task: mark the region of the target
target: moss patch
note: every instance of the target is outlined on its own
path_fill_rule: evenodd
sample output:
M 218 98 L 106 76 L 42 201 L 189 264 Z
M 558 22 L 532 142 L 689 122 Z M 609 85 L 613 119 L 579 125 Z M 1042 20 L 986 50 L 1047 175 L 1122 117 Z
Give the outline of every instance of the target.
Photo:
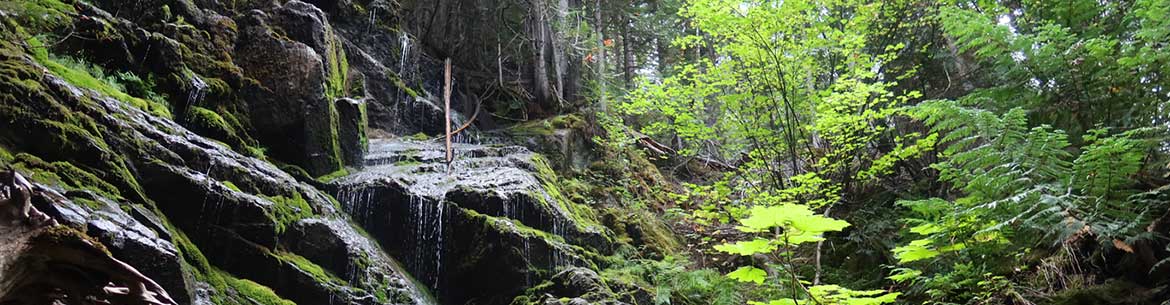
M 536 176 L 540 180 L 545 191 L 551 198 L 552 202 L 546 202 L 546 197 L 535 194 L 533 196 L 545 204 L 551 206 L 557 204 L 562 206 L 580 229 L 585 230 L 590 227 L 597 228 L 602 227 L 597 220 L 598 219 L 593 209 L 573 201 L 561 191 L 561 180 L 549 164 L 547 159 L 538 154 L 533 154 L 532 161 L 537 171 Z
M 29 180 L 40 183 L 60 187 L 67 190 L 90 191 L 107 198 L 115 200 L 119 200 L 123 198 L 118 189 L 114 186 L 88 171 L 67 162 L 46 162 L 35 156 L 25 153 L 19 153 L 9 159 L 12 165 L 21 172 L 28 175 Z
M 542 120 L 526 122 L 515 125 L 508 129 L 508 133 L 516 135 L 536 135 L 549 136 L 553 135 L 556 130 L 561 129 L 583 129 L 586 121 L 576 114 L 566 114 Z
M 281 261 L 293 264 L 296 268 L 309 274 L 318 282 L 323 283 L 328 283 L 341 286 L 346 285 L 346 282 L 322 267 L 299 255 L 290 252 L 278 251 L 279 252 L 272 253 Z
M 313 210 L 311 206 L 303 197 L 299 192 L 294 192 L 292 196 L 262 196 L 274 204 L 268 211 L 270 217 L 275 221 L 276 227 L 276 234 L 280 235 L 291 225 L 297 221 L 313 215 Z
M 225 272 L 219 272 L 219 276 L 223 279 L 225 286 L 230 288 L 236 292 L 241 298 L 262 305 L 296 305 L 296 303 L 280 297 L 272 289 L 252 281 L 245 279 L 241 279 L 231 276 Z
M 333 172 L 316 178 L 319 182 L 326 183 L 339 178 L 349 175 L 349 171 L 344 168 L 338 170 Z
M 566 244 L 563 237 L 530 227 L 518 221 L 507 218 L 493 216 L 480 213 L 470 209 L 460 208 L 469 218 L 482 220 L 485 225 L 490 227 L 492 231 L 501 232 L 508 232 L 517 234 L 525 238 L 535 238 L 543 240 L 550 244 Z
M 186 120 L 192 129 L 208 137 L 223 141 L 233 147 L 239 147 L 244 145 L 245 141 L 239 137 L 239 134 L 236 128 L 217 112 L 209 109 L 197 106 L 193 106 L 188 108 L 186 116 Z
M 160 117 L 171 118 L 168 106 L 159 101 L 153 101 L 137 97 L 124 93 L 125 87 L 113 78 L 108 76 L 101 67 L 81 60 L 67 57 L 58 57 L 41 53 L 34 53 L 34 59 L 53 73 L 73 85 L 90 89 L 97 91 L 105 95 L 126 103 Z M 29 40 L 31 48 L 39 48 L 32 43 L 38 40 Z
M 23 24 L 37 30 L 45 30 L 65 26 L 72 22 L 72 15 L 76 15 L 76 11 L 73 6 L 71 1 L 45 0 L 27 0 L 23 1 L 10 1 L 0 2 L 0 9 L 9 12 L 15 12 L 16 18 Z

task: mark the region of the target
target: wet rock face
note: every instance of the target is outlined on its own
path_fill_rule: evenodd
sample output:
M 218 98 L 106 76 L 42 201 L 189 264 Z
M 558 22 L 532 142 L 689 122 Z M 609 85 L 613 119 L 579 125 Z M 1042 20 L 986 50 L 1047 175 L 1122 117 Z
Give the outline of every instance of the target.
M 368 99 L 359 100 L 348 98 L 342 98 L 335 102 L 339 115 L 339 141 L 346 166 L 361 167 L 364 165 L 363 155 L 367 152 L 368 142 L 366 132 L 368 123 L 367 114 L 367 106 Z
M 89 193 L 83 194 L 88 206 L 78 204 L 44 185 L 28 183 L 18 172 L 4 171 L 0 176 L 13 178 L 0 182 L 0 207 L 5 210 L 20 206 L 19 221 L 0 223 L 0 304 L 79 304 L 90 301 L 107 303 L 164 305 L 179 304 L 167 291 L 179 292 L 179 300 L 187 303 L 186 288 L 174 246 L 117 208 L 116 203 Z M 138 262 L 143 271 L 118 260 L 115 255 Z M 151 277 L 169 279 L 161 285 Z
M 311 175 L 320 176 L 339 170 L 341 166 L 337 137 L 337 111 L 327 93 L 329 77 L 334 77 L 329 62 L 338 60 L 328 48 L 336 42 L 321 11 L 306 3 L 292 1 L 269 12 L 254 10 L 240 23 L 241 33 L 235 52 L 237 56 L 236 62 L 243 70 L 245 75 L 259 81 L 260 87 L 248 87 L 259 92 L 249 92 L 251 120 L 258 132 L 257 137 L 279 157 L 302 165 Z
M 48 215 L 65 225 L 79 230 L 95 238 L 108 248 L 113 256 L 132 262 L 139 271 L 156 281 L 180 304 L 190 303 L 190 284 L 184 276 L 177 250 L 167 237 L 156 232 L 166 232 L 164 228 L 148 219 L 157 217 L 150 211 L 139 208 L 132 208 L 133 216 L 120 208 L 119 204 L 107 198 L 88 192 L 71 192 L 60 194 L 50 188 L 42 187 L 38 190 L 40 195 L 34 198 L 34 204 Z M 68 199 L 69 196 L 92 204 L 84 205 Z
M 470 302 L 489 304 L 507 303 L 527 287 L 540 282 L 560 268 L 573 265 L 591 266 L 597 252 L 608 249 L 608 232 L 575 209 L 575 205 L 549 193 L 555 193 L 535 174 L 541 166 L 547 167 L 538 157 L 520 147 L 455 144 L 456 158 L 449 166 L 445 163 L 445 152 L 440 144 L 400 140 L 371 139 L 370 153 L 365 158 L 366 166 L 361 172 L 333 181 L 330 185 L 343 208 L 395 256 L 403 260 L 412 274 L 431 287 L 444 303 L 459 304 Z
M 116 256 L 156 277 L 160 283 L 193 303 L 248 303 L 239 295 L 242 288 L 224 285 L 224 278 L 242 277 L 272 289 L 279 296 L 303 304 L 424 304 L 429 302 L 391 258 L 349 224 L 327 195 L 295 179 L 265 161 L 242 155 L 223 145 L 194 134 L 173 121 L 143 111 L 127 103 L 72 84 L 49 73 L 17 47 L 0 43 L 0 78 L 32 81 L 0 83 L 0 139 L 0 159 L 8 163 L 18 153 L 27 165 L 38 156 L 48 162 L 60 163 L 89 176 L 90 185 L 78 185 L 63 172 L 46 187 L 68 189 L 65 195 L 75 201 L 84 199 L 95 203 L 90 207 L 52 205 L 52 213 L 108 246 Z M 39 169 L 37 177 L 57 177 L 54 173 Z M 95 195 L 87 189 L 100 189 L 109 194 Z M 95 180 L 109 187 L 98 187 Z

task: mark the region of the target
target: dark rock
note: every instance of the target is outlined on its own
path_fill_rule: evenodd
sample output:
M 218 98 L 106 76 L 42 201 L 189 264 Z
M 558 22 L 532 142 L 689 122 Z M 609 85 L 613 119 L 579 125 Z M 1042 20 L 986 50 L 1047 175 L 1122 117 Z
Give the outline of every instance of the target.
M 457 304 L 471 302 L 493 304 L 506 303 L 532 285 L 548 278 L 559 268 L 571 266 L 593 266 L 597 253 L 609 249 L 608 232 L 588 217 L 575 212 L 580 208 L 558 196 L 534 173 L 551 170 L 530 152 L 520 147 L 455 144 L 455 161 L 446 165 L 444 146 L 434 143 L 379 139 L 370 139 L 371 152 L 365 156 L 366 167 L 360 172 L 333 181 L 330 185 L 343 208 L 395 256 L 403 259 L 409 272 L 432 288 L 442 301 Z
M 549 292 L 561 296 L 580 296 L 592 293 L 599 293 L 608 292 L 609 289 L 605 287 L 599 275 L 594 271 L 586 268 L 576 267 L 572 267 L 563 270 L 555 275 L 549 280 L 554 284 L 549 288 Z
M 368 149 L 368 142 L 366 134 L 367 122 L 366 101 L 347 98 L 343 98 L 336 101 L 336 105 L 339 115 L 339 140 L 346 165 L 360 168 L 364 163 L 363 157 Z
M 270 14 L 255 9 L 240 23 L 241 31 L 239 40 L 235 50 L 237 64 L 244 69 L 244 74 L 259 81 L 260 87 L 246 88 L 257 92 L 247 92 L 252 125 L 256 130 L 258 139 L 267 146 L 275 157 L 300 165 L 313 176 L 321 176 L 341 169 L 340 149 L 337 142 L 337 114 L 332 101 L 326 97 L 328 61 L 307 44 L 293 40 L 277 32 L 269 21 Z M 302 32 L 301 38 L 312 40 L 319 35 L 325 37 L 323 21 L 312 18 L 293 18 L 279 19 L 283 22 L 303 21 L 307 24 L 289 24 L 285 27 L 320 29 L 322 33 Z M 291 14 L 302 12 L 295 8 L 304 8 L 295 1 L 285 5 L 288 9 L 280 9 L 279 12 Z
M 5 95 L 0 95 L 0 141 L 7 152 L 34 155 L 53 162 L 64 162 L 86 170 L 116 188 L 124 199 L 107 200 L 86 191 L 70 191 L 68 197 L 96 202 L 95 208 L 60 208 L 55 214 L 72 222 L 74 228 L 87 230 L 117 256 L 124 256 L 128 263 L 158 276 L 160 283 L 197 296 L 191 303 L 205 302 L 208 293 L 231 298 L 232 292 L 201 289 L 197 282 L 183 289 L 185 279 L 199 279 L 179 267 L 178 259 L 193 259 L 189 252 L 179 257 L 170 242 L 178 243 L 180 233 L 190 240 L 185 249 L 200 249 L 207 261 L 187 261 L 196 268 L 214 267 L 272 288 L 277 294 L 303 304 L 351 304 L 368 303 L 370 291 L 395 291 L 386 295 L 426 304 L 427 298 L 375 244 L 348 225 L 328 195 L 298 181 L 267 162 L 239 154 L 229 148 L 190 132 L 172 120 L 147 113 L 129 104 L 74 85 L 45 71 L 27 56 L 4 55 L 14 52 L 10 44 L 0 44 L 0 60 L 7 69 L 0 69 L 0 78 L 32 80 L 30 82 L 0 82 Z M 296 222 L 316 218 L 327 225 L 311 229 L 312 240 L 328 241 L 323 249 L 346 248 L 346 252 L 321 251 L 290 241 Z M 174 239 L 166 242 L 154 229 L 171 227 L 180 231 L 163 234 Z M 346 266 L 324 258 L 322 253 L 345 256 Z M 121 207 L 133 204 L 153 207 L 128 213 Z M 160 223 L 146 224 L 139 220 L 155 218 Z M 297 249 L 314 258 L 298 258 Z M 340 281 L 325 274 L 346 277 Z M 162 215 L 151 216 L 156 208 Z

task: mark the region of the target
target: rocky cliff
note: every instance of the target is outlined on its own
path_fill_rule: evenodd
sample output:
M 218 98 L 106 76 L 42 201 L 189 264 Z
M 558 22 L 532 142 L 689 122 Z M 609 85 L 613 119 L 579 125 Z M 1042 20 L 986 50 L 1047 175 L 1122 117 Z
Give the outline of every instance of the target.
M 97 303 L 190 304 L 482 304 L 590 302 L 635 303 L 649 294 L 630 283 L 603 281 L 597 273 L 634 247 L 656 253 L 670 251 L 675 239 L 659 222 L 631 219 L 611 201 L 585 198 L 604 189 L 565 177 L 597 159 L 579 118 L 560 117 L 483 134 L 485 144 L 457 143 L 455 163 L 445 163 L 443 147 L 424 135 L 442 133 L 443 112 L 437 105 L 440 50 L 433 33 L 414 33 L 423 4 L 382 1 L 37 0 L 0 3 L 0 163 L 30 180 L 28 202 L 58 224 L 28 225 L 26 216 L 0 230 L 0 304 Z M 479 107 L 501 107 L 463 89 L 456 94 L 456 109 L 468 113 Z M 117 298 L 148 282 L 156 283 L 162 299 Z M 476 88 L 475 67 L 456 74 L 463 88 Z M 457 65 L 474 65 L 478 55 L 458 57 Z M 64 277 L 29 276 L 29 272 L 64 272 Z M 88 266 L 83 262 L 96 259 L 115 267 Z M 0 209 L 16 209 L 17 201 L 7 200 Z M 91 249 L 85 257 L 70 249 Z M 468 117 L 455 113 L 457 124 Z

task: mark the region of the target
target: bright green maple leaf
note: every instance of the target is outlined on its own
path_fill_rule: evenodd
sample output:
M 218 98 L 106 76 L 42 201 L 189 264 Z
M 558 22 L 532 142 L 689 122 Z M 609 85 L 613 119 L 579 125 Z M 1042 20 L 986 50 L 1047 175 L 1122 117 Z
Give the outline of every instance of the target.
M 770 240 L 759 238 L 751 241 L 741 241 L 734 243 L 721 244 L 714 247 L 716 250 L 732 254 L 735 254 L 744 256 L 748 256 L 759 253 L 768 253 L 774 251 L 776 247 Z
M 767 274 L 764 270 L 750 266 L 743 266 L 734 271 L 727 274 L 729 278 L 742 282 L 753 282 L 757 284 L 762 284 L 766 278 Z

